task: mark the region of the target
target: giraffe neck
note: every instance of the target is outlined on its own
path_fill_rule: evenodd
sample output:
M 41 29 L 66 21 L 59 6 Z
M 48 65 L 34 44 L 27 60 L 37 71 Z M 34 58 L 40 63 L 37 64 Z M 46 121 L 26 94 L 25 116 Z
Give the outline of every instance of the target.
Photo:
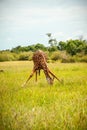
M 44 73 L 46 77 L 46 79 L 49 84 L 53 84 L 53 79 L 50 77 L 48 68 L 45 64 L 43 67 Z

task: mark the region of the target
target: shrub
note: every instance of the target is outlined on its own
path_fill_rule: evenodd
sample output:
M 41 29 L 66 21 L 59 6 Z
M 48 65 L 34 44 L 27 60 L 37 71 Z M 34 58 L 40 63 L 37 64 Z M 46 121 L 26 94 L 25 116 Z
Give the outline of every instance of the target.
M 84 57 L 79 58 L 79 62 L 86 62 L 87 64 L 87 55 L 82 56 Z
M 0 55 L 0 62 L 7 61 L 11 61 L 15 60 L 15 58 L 13 54 L 9 52 L 1 52 Z
M 87 55 L 86 55 L 83 53 L 79 53 L 74 56 L 73 57 L 76 62 L 87 62 Z
M 75 56 L 76 61 L 79 62 L 86 62 L 87 64 L 87 55 L 83 55 L 85 56 L 79 57 Z
M 33 52 L 29 51 L 31 52 L 28 52 L 29 57 L 28 60 L 31 61 L 32 60 Z
M 51 60 L 54 60 L 55 61 L 60 59 L 60 51 L 55 51 L 57 52 L 53 52 L 51 56 Z
M 69 55 L 67 55 L 67 56 L 62 58 L 61 61 L 63 63 L 72 63 L 76 62 L 74 57 Z
M 32 60 L 32 54 L 34 53 L 30 52 L 23 52 L 19 54 L 19 59 L 17 60 Z
M 55 61 L 58 60 L 59 60 L 63 63 L 70 63 L 71 61 L 71 63 L 75 62 L 75 61 L 74 57 L 70 55 L 67 53 L 65 52 L 67 51 L 55 51 L 57 52 L 53 52 L 51 56 L 51 60 Z

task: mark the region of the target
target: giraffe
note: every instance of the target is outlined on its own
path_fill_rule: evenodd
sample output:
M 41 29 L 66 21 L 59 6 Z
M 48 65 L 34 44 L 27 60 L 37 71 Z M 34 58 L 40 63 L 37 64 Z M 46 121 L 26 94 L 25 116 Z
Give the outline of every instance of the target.
M 50 70 L 47 65 L 47 67 L 46 56 L 45 56 L 45 53 L 42 51 L 41 50 L 37 50 L 36 52 L 34 52 L 32 59 L 34 64 L 33 70 L 26 82 L 24 83 L 24 86 L 32 77 L 34 75 L 34 73 L 36 73 L 36 81 L 37 81 L 37 73 L 39 73 L 40 76 L 40 70 L 43 69 L 44 73 L 46 77 L 46 79 L 49 84 L 52 85 L 55 77 L 59 82 L 61 82 L 59 78 L 56 77 Z M 50 76 L 50 75 L 52 75 Z M 51 76 L 52 76 L 52 77 Z

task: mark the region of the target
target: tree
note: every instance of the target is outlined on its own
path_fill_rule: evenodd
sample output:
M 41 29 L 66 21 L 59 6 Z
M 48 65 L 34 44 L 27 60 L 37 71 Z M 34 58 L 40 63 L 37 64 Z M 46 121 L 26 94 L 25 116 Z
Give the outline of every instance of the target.
M 59 50 L 62 50 L 60 51 L 66 50 L 66 42 L 60 41 L 58 46 Z
M 67 40 L 66 46 L 66 50 L 69 54 L 73 55 L 77 55 L 75 54 L 83 52 L 86 54 L 86 51 L 87 45 L 85 40 L 69 40 L 68 42 Z
M 49 37 L 48 43 L 50 44 L 49 51 L 56 51 L 57 49 L 57 43 L 58 43 L 56 39 L 54 37 L 53 39 L 51 33 L 50 33 L 45 34 Z
M 45 46 L 42 44 L 38 43 L 34 46 L 35 48 L 35 50 L 40 49 L 44 51 L 46 51 L 47 50 Z
M 20 51 L 21 47 L 22 46 L 18 46 L 14 48 L 12 48 L 11 52 L 19 53 L 18 52 Z
M 76 54 L 76 46 L 73 41 L 74 40 L 71 40 L 67 41 L 66 47 L 66 51 L 73 56 L 74 55 Z
M 47 33 L 46 35 L 50 38 L 51 37 L 51 33 Z

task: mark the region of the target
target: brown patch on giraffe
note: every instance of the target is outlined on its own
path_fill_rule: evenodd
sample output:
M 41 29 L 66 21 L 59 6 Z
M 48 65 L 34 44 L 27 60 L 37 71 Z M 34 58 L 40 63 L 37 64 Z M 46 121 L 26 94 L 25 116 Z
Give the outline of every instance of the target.
M 31 79 L 35 72 L 36 74 L 36 82 L 37 80 L 37 74 L 38 72 L 40 76 L 40 70 L 42 69 L 43 70 L 46 77 L 47 82 L 51 85 L 53 84 L 54 78 L 55 78 L 60 82 L 61 82 L 60 79 L 57 78 L 49 69 L 47 65 L 46 58 L 46 56 L 44 52 L 40 50 L 36 51 L 33 55 L 32 59 L 34 64 L 33 70 L 31 74 L 23 86 Z M 51 76 L 52 76 L 52 77 L 51 78 Z

